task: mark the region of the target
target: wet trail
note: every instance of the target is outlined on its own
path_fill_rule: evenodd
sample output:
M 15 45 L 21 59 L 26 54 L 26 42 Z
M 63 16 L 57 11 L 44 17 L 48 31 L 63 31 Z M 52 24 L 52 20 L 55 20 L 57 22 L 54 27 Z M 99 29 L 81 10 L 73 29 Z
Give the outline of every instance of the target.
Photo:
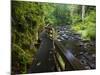
M 40 46 L 38 50 L 35 58 L 36 58 L 35 61 L 33 61 L 32 65 L 28 72 L 29 73 L 36 73 L 47 72 L 51 72 L 55 71 L 55 64 L 53 56 L 53 42 L 50 38 L 49 40 L 48 34 L 44 31 L 40 34 L 40 38 L 41 42 Z M 33 58 L 34 58 L 34 57 L 33 56 Z

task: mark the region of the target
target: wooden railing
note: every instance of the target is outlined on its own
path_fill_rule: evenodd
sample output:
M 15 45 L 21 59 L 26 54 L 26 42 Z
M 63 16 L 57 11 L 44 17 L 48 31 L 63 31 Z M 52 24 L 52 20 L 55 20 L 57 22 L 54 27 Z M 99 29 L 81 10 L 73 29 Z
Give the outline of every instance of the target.
M 62 71 L 66 71 L 69 70 L 67 71 L 74 70 L 84 70 L 84 68 L 85 70 L 84 65 L 82 65 L 78 59 L 68 50 L 61 44 L 62 43 L 56 40 L 54 40 L 55 48 L 55 59 L 58 69 L 58 70 Z
M 56 71 L 66 71 L 81 70 L 85 70 L 86 69 L 84 65 L 82 64 L 81 63 L 71 52 L 69 52 L 71 51 L 64 47 L 65 46 L 61 43 L 63 42 L 58 41 L 56 37 L 56 35 L 54 38 L 55 32 L 53 35 L 53 31 L 50 33 L 48 33 L 48 37 L 49 35 L 48 39 L 46 36 L 46 39 L 53 40 L 51 42 L 53 43 L 50 44 L 49 45 L 53 44 L 51 45 L 53 45 L 53 47 L 51 51 L 50 50 L 52 57 L 47 58 L 51 60 L 52 58 L 54 62 L 53 64 L 55 66 L 53 67 L 54 71 L 53 69 L 54 73 Z M 40 64 L 40 67 L 36 65 L 37 64 L 38 64 L 36 60 L 31 64 L 33 64 L 29 70 L 29 73 L 42 72 L 47 72 L 47 71 L 46 67 L 45 70 L 43 70 L 40 68 L 41 66 Z M 43 45 L 42 47 L 43 44 L 42 42 L 41 49 L 40 51 L 45 49 Z M 40 58 L 40 55 L 36 55 L 39 56 Z M 39 58 L 36 57 L 36 59 L 37 59 Z M 40 59 L 39 62 L 41 62 Z M 48 42 L 47 40 L 46 42 Z M 53 36 L 50 36 L 51 35 Z M 43 65 L 42 66 L 43 68 Z M 37 69 L 39 70 L 36 70 Z M 51 73 L 51 70 L 50 71 Z
M 55 35 L 56 35 L 58 34 L 54 31 L 55 30 L 51 28 L 48 32 L 48 35 L 51 40 L 53 40 L 54 50 L 53 49 L 54 53 L 53 54 L 54 58 L 57 71 L 66 71 L 79 70 L 85 70 L 85 66 L 82 64 L 80 62 L 70 51 L 71 50 L 66 49 L 62 44 L 62 43 L 58 41 Z

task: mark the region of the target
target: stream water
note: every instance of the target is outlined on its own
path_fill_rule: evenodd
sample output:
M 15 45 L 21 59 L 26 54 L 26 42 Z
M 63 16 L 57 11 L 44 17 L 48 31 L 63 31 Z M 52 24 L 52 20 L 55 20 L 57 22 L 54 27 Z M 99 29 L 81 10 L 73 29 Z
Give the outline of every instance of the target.
M 95 41 L 84 40 L 80 38 L 82 37 L 80 35 L 75 33 L 71 31 L 70 26 L 71 25 L 67 25 L 65 26 L 60 26 L 56 27 L 56 28 L 58 35 L 57 37 L 58 41 L 62 42 L 62 43 L 65 47 L 65 48 L 70 50 L 73 54 L 74 56 L 80 60 L 81 64 L 84 64 L 86 69 L 95 69 L 96 67 L 96 52 Z

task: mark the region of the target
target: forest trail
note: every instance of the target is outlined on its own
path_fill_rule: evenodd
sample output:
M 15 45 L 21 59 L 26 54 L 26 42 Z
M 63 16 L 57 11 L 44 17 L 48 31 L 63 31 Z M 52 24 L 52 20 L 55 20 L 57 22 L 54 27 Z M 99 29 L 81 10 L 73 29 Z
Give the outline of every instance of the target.
M 53 41 L 48 37 L 47 33 L 43 31 L 43 33 L 42 31 L 40 35 L 41 43 L 36 55 L 36 59 L 34 63 L 33 61 L 33 64 L 29 71 L 29 73 L 33 73 L 38 72 L 36 73 L 43 72 L 52 72 L 56 70 L 54 70 L 56 65 L 55 64 L 53 57 Z

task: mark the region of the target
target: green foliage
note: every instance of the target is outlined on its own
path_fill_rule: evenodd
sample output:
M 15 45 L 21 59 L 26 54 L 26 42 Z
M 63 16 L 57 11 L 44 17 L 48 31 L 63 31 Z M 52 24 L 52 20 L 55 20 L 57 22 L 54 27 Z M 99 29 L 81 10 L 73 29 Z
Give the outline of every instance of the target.
M 39 8 L 41 8 L 41 5 L 39 3 L 25 2 L 16 1 L 12 1 L 12 67 L 14 68 L 13 71 L 15 73 L 27 73 L 28 68 L 29 70 L 29 65 L 30 65 L 33 59 L 34 54 L 36 51 L 35 43 L 36 45 L 38 38 L 38 33 L 39 31 L 37 30 L 41 30 L 43 28 L 44 22 L 44 18 L 42 17 L 43 15 L 43 10 Z M 17 64 L 19 65 L 16 65 Z
M 67 5 L 61 4 L 55 4 L 55 9 L 53 13 L 53 15 L 55 18 L 54 24 L 57 25 L 63 25 L 70 24 L 71 20 L 70 15 L 70 11 Z
M 81 34 L 83 39 L 95 40 L 96 30 L 96 14 L 95 10 L 90 10 L 92 11 L 88 12 L 88 15 L 87 13 L 85 19 L 84 17 L 84 22 L 79 22 L 72 26 L 72 29 L 76 31 L 77 33 Z
M 25 73 L 26 71 L 27 66 L 30 62 L 31 63 L 32 58 L 30 54 L 32 54 L 27 51 L 24 51 L 21 47 L 15 44 L 13 44 L 12 47 L 12 54 L 13 58 L 12 56 L 12 62 L 15 62 L 13 63 L 12 64 L 13 68 L 18 68 L 16 69 L 19 70 L 19 73 Z M 14 67 L 15 66 L 17 67 Z M 14 70 L 15 69 L 13 69 L 13 70 Z

